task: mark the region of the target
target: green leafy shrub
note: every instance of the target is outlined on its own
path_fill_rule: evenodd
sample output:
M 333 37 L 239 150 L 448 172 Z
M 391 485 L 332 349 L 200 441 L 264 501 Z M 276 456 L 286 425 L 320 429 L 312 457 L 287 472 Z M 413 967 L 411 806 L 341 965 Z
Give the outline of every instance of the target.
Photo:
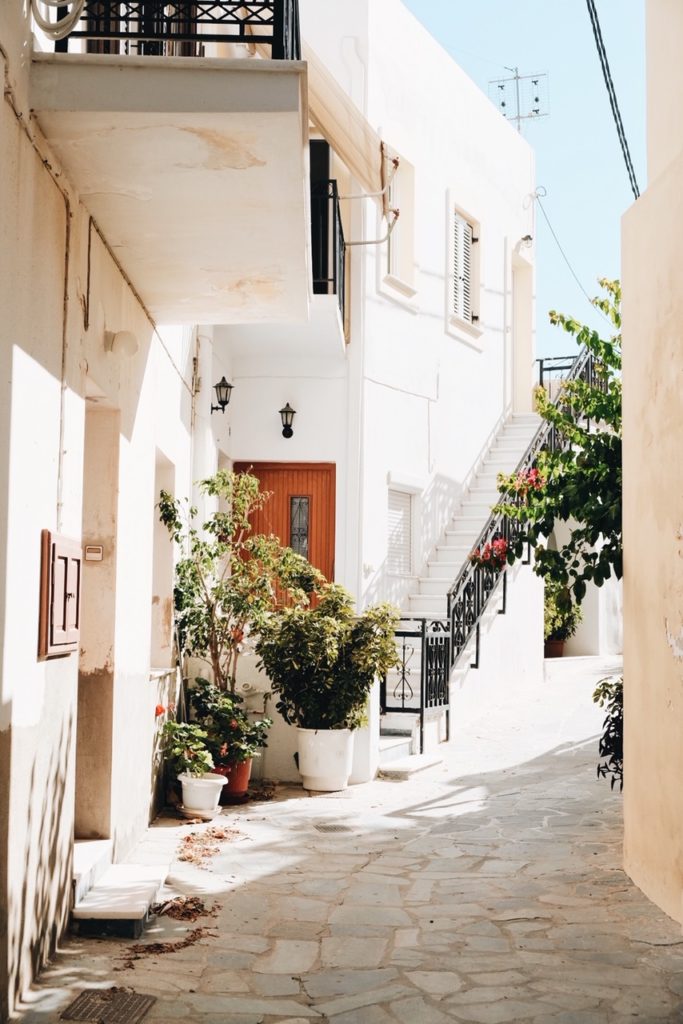
M 170 720 L 165 723 L 162 732 L 163 751 L 171 776 L 185 774 L 200 776 L 211 771 L 215 764 L 207 745 L 208 733 L 196 724 Z
M 574 636 L 582 617 L 581 607 L 573 602 L 568 588 L 557 585 L 550 580 L 546 580 L 544 598 L 544 640 L 549 641 L 564 641 Z
M 267 733 L 273 722 L 267 717 L 254 718 L 243 706 L 243 698 L 239 695 L 223 691 L 206 679 L 198 677 L 189 694 L 189 701 L 195 721 L 205 730 L 206 744 L 216 765 L 235 765 L 259 756 L 259 750 L 267 746 Z
M 623 677 L 617 678 L 606 678 L 600 681 L 593 695 L 594 702 L 607 711 L 603 724 L 603 732 L 599 741 L 599 756 L 605 760 L 597 766 L 597 776 L 605 778 L 610 777 L 611 789 L 619 782 L 619 789 L 623 790 Z
M 351 595 L 338 584 L 328 584 L 323 590 L 317 606 L 286 608 L 271 616 L 262 628 L 256 647 L 262 666 L 270 678 L 273 691 L 278 695 L 277 709 L 287 723 L 306 729 L 355 729 L 364 723 L 368 695 L 375 679 L 397 664 L 397 653 L 394 632 L 398 622 L 398 611 L 388 604 L 375 605 L 356 617 Z

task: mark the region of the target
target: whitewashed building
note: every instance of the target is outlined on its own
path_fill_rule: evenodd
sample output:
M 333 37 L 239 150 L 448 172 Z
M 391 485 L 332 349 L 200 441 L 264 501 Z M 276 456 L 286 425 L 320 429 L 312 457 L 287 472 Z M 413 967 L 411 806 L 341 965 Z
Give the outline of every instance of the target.
M 0 940 L 0 986 L 6 1015 L 67 926 L 74 859 L 125 857 L 157 809 L 158 738 L 154 710 L 176 692 L 172 637 L 172 552 L 154 510 L 161 486 L 182 496 L 219 466 L 251 467 L 276 494 L 267 524 L 355 594 L 360 606 L 389 598 L 409 616 L 446 620 L 449 590 L 488 516 L 498 470 L 514 468 L 537 426 L 531 410 L 534 314 L 533 154 L 528 146 L 398 0 L 274 0 L 267 8 L 224 2 L 225 21 L 203 26 L 187 13 L 145 22 L 95 2 L 64 5 L 75 14 L 68 39 L 54 44 L 19 0 L 0 6 L 0 55 L 6 87 L 0 110 L 0 224 L 3 271 L 0 278 L 0 905 L 8 918 Z M 480 622 L 451 678 L 450 703 L 494 699 L 496 686 L 542 671 L 542 588 L 528 566 L 518 565 Z M 379 692 L 356 752 L 355 780 L 374 776 L 380 749 Z M 291 736 L 278 724 L 262 767 L 270 777 L 295 778 Z M 445 732 L 446 685 L 424 730 L 426 746 Z M 229 406 L 216 413 L 213 385 L 224 376 L 234 386 Z M 283 436 L 280 409 L 295 409 L 291 437 Z M 245 693 L 266 687 L 246 665 Z

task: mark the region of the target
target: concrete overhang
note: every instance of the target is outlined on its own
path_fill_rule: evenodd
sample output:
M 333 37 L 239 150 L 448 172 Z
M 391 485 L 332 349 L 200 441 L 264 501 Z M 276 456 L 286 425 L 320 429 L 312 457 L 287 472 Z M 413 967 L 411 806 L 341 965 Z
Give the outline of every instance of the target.
M 84 204 L 155 320 L 159 322 L 245 323 L 306 321 L 311 291 L 308 162 L 308 126 L 306 65 L 302 62 L 52 54 L 33 55 L 31 105 L 38 124 Z

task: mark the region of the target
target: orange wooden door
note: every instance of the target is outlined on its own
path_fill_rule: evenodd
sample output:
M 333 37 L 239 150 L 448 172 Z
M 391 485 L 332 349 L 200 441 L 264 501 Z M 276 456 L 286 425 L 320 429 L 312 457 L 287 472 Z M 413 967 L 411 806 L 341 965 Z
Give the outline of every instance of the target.
M 331 581 L 334 577 L 335 533 L 335 495 L 336 467 L 332 463 L 255 463 L 237 462 L 234 467 L 236 472 L 250 472 L 259 479 L 262 490 L 272 492 L 272 496 L 261 511 L 254 516 L 252 526 L 256 532 L 275 534 L 283 545 L 288 546 L 303 555 Z

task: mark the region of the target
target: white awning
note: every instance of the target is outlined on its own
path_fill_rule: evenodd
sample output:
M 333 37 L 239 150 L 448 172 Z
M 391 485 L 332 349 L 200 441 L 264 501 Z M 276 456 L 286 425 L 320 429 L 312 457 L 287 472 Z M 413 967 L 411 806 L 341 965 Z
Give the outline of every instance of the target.
M 303 55 L 308 64 L 309 110 L 310 119 L 343 161 L 364 190 L 373 194 L 382 192 L 385 185 L 381 139 L 352 100 L 327 70 L 317 55 L 304 42 Z

